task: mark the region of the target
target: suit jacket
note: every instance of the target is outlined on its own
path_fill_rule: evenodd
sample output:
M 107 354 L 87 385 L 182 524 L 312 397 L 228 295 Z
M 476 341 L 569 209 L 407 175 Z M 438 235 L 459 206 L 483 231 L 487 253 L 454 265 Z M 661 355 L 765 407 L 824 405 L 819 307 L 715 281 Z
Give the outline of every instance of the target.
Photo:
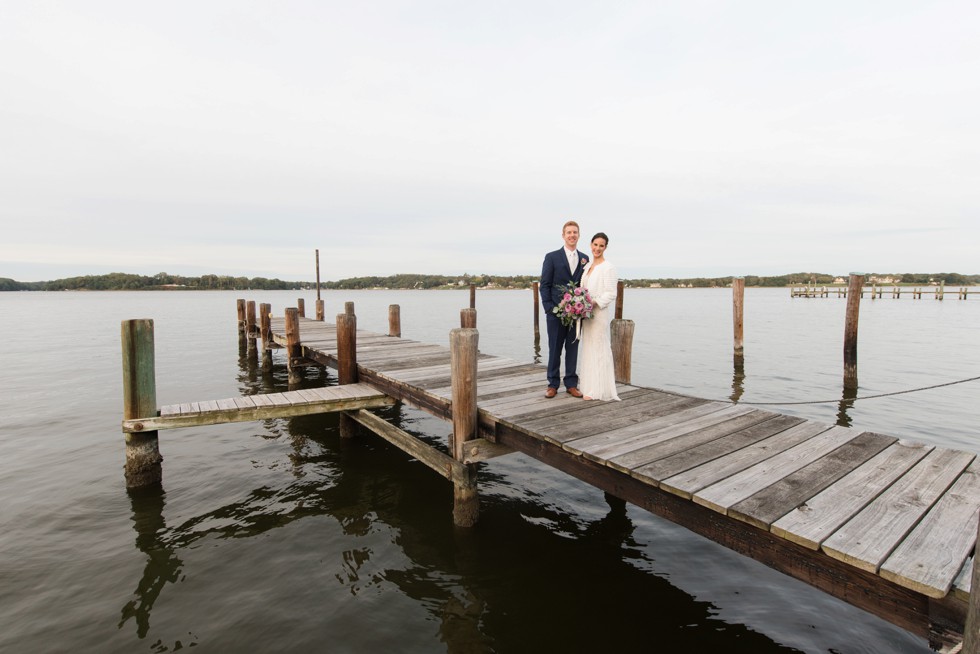
M 564 287 L 571 282 L 580 283 L 585 263 L 589 262 L 589 257 L 580 251 L 577 251 L 578 262 L 574 271 L 570 273 L 564 247 L 549 253 L 544 258 L 539 288 L 542 304 L 547 314 L 551 314 L 552 309 L 560 303 L 565 289 Z

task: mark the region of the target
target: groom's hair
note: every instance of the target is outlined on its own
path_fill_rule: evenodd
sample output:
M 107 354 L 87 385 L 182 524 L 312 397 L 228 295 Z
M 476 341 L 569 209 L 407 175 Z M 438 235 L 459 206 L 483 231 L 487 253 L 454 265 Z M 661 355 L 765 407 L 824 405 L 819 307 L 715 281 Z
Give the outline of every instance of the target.
M 568 226 L 573 226 L 577 228 L 578 229 L 580 229 L 578 223 L 572 220 L 569 221 L 567 221 L 563 226 L 562 230 L 562 234 Z

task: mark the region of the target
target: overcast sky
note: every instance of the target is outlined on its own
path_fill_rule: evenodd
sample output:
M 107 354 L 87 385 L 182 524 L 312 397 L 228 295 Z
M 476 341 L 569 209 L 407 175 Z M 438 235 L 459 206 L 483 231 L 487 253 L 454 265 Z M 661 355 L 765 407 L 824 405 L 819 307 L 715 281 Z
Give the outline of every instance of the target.
M 600 229 L 610 235 L 608 255 L 624 277 L 674 277 L 821 272 L 980 272 L 980 2 L 972 1 L 563 1 L 173 2 L 3 2 L 0 21 L 0 274 L 23 282 L 110 272 L 242 275 L 313 281 L 318 247 L 322 280 L 401 273 L 539 274 L 544 252 L 560 247 L 562 222 L 575 218 L 587 239 Z

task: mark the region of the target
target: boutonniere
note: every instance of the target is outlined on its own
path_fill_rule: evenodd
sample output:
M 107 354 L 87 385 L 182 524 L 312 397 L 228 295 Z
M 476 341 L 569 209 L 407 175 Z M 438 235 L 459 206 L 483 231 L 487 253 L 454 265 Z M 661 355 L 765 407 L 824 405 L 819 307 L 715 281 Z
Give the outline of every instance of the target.
M 583 257 L 580 261 L 580 265 L 584 266 L 585 265 L 589 262 L 588 261 L 587 259 Z

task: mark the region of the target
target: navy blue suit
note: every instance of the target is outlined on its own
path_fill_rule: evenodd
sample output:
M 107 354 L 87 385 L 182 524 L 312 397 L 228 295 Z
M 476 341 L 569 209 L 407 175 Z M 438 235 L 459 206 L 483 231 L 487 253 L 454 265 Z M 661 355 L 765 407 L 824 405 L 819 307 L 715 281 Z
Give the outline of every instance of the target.
M 560 303 L 567 285 L 571 282 L 580 283 L 584 267 L 590 258 L 577 250 L 577 264 L 574 271 L 570 272 L 564 247 L 546 255 L 543 264 L 539 290 L 543 307 L 545 311 L 549 345 L 548 369 L 547 373 L 549 387 L 558 388 L 561 380 L 560 370 L 562 351 L 565 350 L 565 369 L 564 384 L 566 388 L 574 388 L 578 387 L 577 363 L 578 343 L 575 339 L 575 329 L 564 326 L 551 310 Z

